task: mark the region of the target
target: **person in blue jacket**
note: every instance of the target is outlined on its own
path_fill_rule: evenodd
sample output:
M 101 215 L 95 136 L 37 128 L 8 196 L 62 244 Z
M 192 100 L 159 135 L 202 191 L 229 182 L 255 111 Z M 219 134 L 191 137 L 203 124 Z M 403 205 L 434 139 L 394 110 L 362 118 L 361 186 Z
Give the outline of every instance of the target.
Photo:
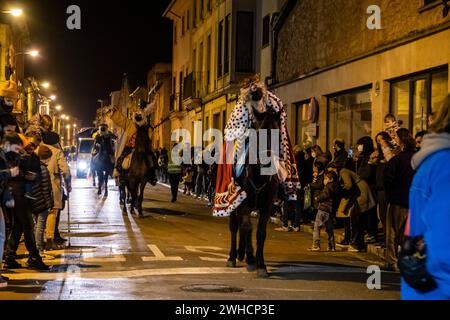
M 403 300 L 450 300 L 450 169 L 450 95 L 448 95 L 443 106 L 431 124 L 430 133 L 424 136 L 420 151 L 412 158 L 412 166 L 417 171 L 410 190 L 410 236 L 423 236 L 427 248 L 426 269 L 434 279 L 437 285 L 435 289 L 427 292 L 421 292 L 411 288 L 402 278 L 402 286 L 401 291 Z

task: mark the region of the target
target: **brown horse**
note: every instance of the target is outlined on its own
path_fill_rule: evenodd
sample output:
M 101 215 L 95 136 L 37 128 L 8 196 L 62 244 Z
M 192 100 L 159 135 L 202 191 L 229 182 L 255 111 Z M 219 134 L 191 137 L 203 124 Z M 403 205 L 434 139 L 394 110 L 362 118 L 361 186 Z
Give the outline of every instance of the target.
M 227 264 L 228 267 L 236 267 L 236 258 L 240 261 L 246 259 L 247 269 L 250 272 L 257 270 L 258 277 L 264 278 L 268 276 L 264 258 L 264 246 L 266 238 L 266 232 L 267 224 L 270 218 L 274 202 L 278 192 L 279 182 L 277 174 L 271 175 L 262 175 L 260 170 L 264 167 L 261 163 L 259 156 L 256 164 L 250 164 L 247 157 L 243 172 L 240 177 L 236 179 L 237 182 L 247 194 L 247 198 L 243 202 L 230 216 L 229 227 L 231 234 L 231 246 L 229 258 Z M 280 129 L 280 117 L 281 113 L 276 113 L 269 111 L 262 113 L 253 110 L 255 121 L 254 129 L 259 133 L 259 130 L 266 129 L 268 133 L 267 145 L 262 145 L 259 134 L 257 133 L 259 150 L 271 150 L 271 139 L 270 129 Z M 257 242 L 256 259 L 254 255 L 252 240 L 253 227 L 251 222 L 250 215 L 253 210 L 259 210 L 258 224 L 256 238 Z M 239 247 L 237 250 L 237 235 L 239 231 Z
M 143 217 L 142 205 L 146 184 L 156 185 L 157 181 L 156 175 L 157 163 L 156 158 L 151 149 L 151 142 L 148 133 L 150 126 L 145 124 L 141 126 L 137 125 L 136 141 L 134 150 L 132 156 L 129 170 L 121 172 L 120 181 L 125 181 L 119 186 L 121 203 L 123 213 L 127 215 L 126 198 L 126 188 L 131 196 L 130 213 L 135 214 L 135 208 L 138 212 L 139 217 Z

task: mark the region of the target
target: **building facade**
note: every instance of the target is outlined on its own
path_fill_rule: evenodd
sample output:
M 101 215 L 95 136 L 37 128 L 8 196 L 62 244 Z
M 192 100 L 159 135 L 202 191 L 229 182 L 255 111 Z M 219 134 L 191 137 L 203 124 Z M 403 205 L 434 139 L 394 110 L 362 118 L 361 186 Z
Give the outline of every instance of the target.
M 172 68 L 171 64 L 165 63 L 158 63 L 148 72 L 147 81 L 147 91 L 149 94 L 159 81 L 161 85 L 157 92 L 159 97 L 156 102 L 155 109 L 151 116 L 152 125 L 154 129 L 152 135 L 152 147 L 154 150 L 166 147 L 167 151 L 170 147 L 171 125 L 170 116 L 170 112 L 172 89 Z
M 335 137 L 343 138 L 350 145 L 355 145 L 357 139 L 363 136 L 374 136 L 383 129 L 384 116 L 391 112 L 413 133 L 427 129 L 427 117 L 437 110 L 450 90 L 448 78 L 450 59 L 450 19 L 443 16 L 442 1 L 426 0 L 403 1 L 399 0 L 358 1 L 338 0 L 334 1 L 318 0 L 288 1 L 284 5 L 274 25 L 274 45 L 272 64 L 272 87 L 287 106 L 292 140 L 301 145 L 306 139 L 329 149 Z M 369 10 L 374 4 L 380 9 L 378 18 L 381 23 L 381 29 L 370 29 L 367 21 L 372 19 L 374 13 Z M 310 102 L 313 96 L 318 103 L 318 110 L 311 107 Z M 310 115 L 318 111 L 318 117 Z
M 27 23 L 23 17 L 14 17 L 8 14 L 0 13 L 0 87 L 5 86 L 6 81 L 11 80 L 16 83 L 19 95 L 19 99 L 17 103 L 14 107 L 14 113 L 18 116 L 18 120 L 21 121 L 25 120 L 27 113 L 27 82 L 24 76 L 25 62 L 26 55 L 24 54 L 30 42 L 30 37 Z
M 271 57 L 270 28 L 266 28 L 268 33 L 263 35 L 263 17 L 269 16 L 269 23 L 273 19 L 273 13 L 278 10 L 280 1 L 276 0 L 259 1 L 253 0 L 173 0 L 163 15 L 173 21 L 172 93 L 170 110 L 171 130 L 182 128 L 191 131 L 191 143 L 202 145 L 203 134 L 207 128 L 224 129 L 228 118 L 237 100 L 241 81 L 247 77 L 261 71 L 265 75 L 270 73 Z M 194 121 L 202 121 L 202 126 L 194 126 Z M 262 69 L 262 61 L 266 62 Z M 266 42 L 262 45 L 263 37 Z

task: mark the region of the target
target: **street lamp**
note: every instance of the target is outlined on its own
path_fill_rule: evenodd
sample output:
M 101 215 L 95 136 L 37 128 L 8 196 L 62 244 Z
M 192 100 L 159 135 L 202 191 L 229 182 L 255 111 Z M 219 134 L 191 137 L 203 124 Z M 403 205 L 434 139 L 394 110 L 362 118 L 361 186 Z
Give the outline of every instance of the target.
M 42 87 L 48 89 L 50 87 L 50 83 L 46 82 L 45 82 L 41 84 Z
M 1 12 L 3 13 L 10 14 L 15 17 L 18 17 L 22 15 L 23 14 L 23 10 L 22 9 L 14 8 L 15 9 L 7 10 L 2 10 Z
M 62 106 L 60 105 L 58 105 L 54 108 L 58 111 L 61 111 L 62 110 Z
M 71 144 L 71 126 L 70 124 L 66 126 L 67 132 L 67 146 L 70 146 Z
M 51 94 L 50 99 L 54 101 L 54 99 L 55 101 L 57 97 L 56 96 L 56 95 L 52 95 Z
M 29 51 L 19 52 L 15 54 L 14 54 L 13 58 L 14 57 L 21 55 L 30 55 L 31 57 L 35 57 L 39 56 L 39 51 L 35 50 L 33 50 Z

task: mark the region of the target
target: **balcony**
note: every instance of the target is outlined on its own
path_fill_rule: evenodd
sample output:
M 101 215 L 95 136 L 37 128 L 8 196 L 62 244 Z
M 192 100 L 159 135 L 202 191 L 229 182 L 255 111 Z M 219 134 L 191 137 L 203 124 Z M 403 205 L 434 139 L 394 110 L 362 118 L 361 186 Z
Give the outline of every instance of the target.
M 188 76 L 184 78 L 183 91 L 183 104 L 187 110 L 192 110 L 202 106 L 202 98 L 209 92 L 209 78 L 207 72 L 191 72 Z

